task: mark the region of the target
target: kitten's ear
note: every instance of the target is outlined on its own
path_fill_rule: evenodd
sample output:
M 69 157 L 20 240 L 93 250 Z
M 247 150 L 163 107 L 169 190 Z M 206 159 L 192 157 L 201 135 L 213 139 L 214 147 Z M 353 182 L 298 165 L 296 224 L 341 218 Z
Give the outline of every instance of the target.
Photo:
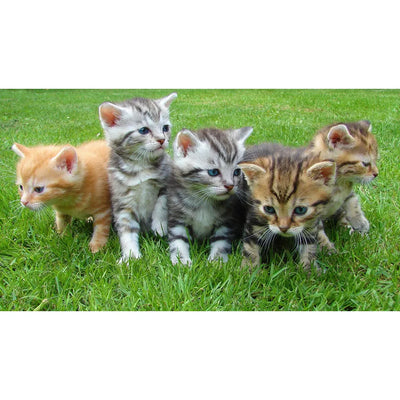
M 245 127 L 243 128 L 235 129 L 231 131 L 237 141 L 244 143 L 245 141 L 250 135 L 253 131 L 253 127 Z
M 339 147 L 351 147 L 356 140 L 351 135 L 347 127 L 343 124 L 339 124 L 331 128 L 327 136 L 329 148 L 333 149 Z
M 70 146 L 66 146 L 54 157 L 52 159 L 56 167 L 56 168 L 65 170 L 70 174 L 72 174 L 76 170 L 78 159 L 76 151 L 74 147 Z
M 336 163 L 329 161 L 325 161 L 317 163 L 310 167 L 307 171 L 307 175 L 312 179 L 316 181 L 320 181 L 326 185 L 331 185 L 335 183 L 336 175 Z
M 266 174 L 266 170 L 256 164 L 243 162 L 244 163 L 239 163 L 238 165 L 241 169 L 242 170 L 249 185 L 251 186 L 251 184 L 261 176 L 265 175 Z
M 171 93 L 171 94 L 163 98 L 156 100 L 157 103 L 161 106 L 165 108 L 169 108 L 169 107 L 174 99 L 178 96 L 177 93 Z
M 30 149 L 20 144 L 16 143 L 15 142 L 11 148 L 19 157 L 23 158 L 28 155 Z
M 359 124 L 367 130 L 367 132 L 372 133 L 372 125 L 370 121 L 368 120 L 362 120 L 358 122 L 360 123 Z
M 116 125 L 122 114 L 122 109 L 114 104 L 109 102 L 104 102 L 106 103 L 102 103 L 99 107 L 99 116 L 102 123 L 108 127 L 112 127 Z
M 184 157 L 186 157 L 189 150 L 190 149 L 195 147 L 200 143 L 199 141 L 192 132 L 186 129 L 184 129 L 178 133 L 175 142 L 175 146 L 177 151 L 181 152 Z

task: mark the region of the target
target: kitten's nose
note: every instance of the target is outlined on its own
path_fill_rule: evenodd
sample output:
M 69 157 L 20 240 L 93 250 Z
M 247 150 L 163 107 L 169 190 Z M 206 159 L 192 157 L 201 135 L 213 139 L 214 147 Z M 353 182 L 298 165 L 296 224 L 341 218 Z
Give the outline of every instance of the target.
M 375 179 L 378 175 L 378 172 L 374 172 L 373 175 Z
M 286 233 L 288 231 L 289 227 L 290 226 L 279 226 L 280 231 L 284 233 Z
M 21 200 L 22 205 L 25 206 L 30 202 L 27 200 Z
M 157 142 L 158 142 L 162 145 L 165 141 L 165 139 L 158 139 Z
M 234 185 L 224 185 L 224 186 L 227 190 L 229 192 L 233 189 Z

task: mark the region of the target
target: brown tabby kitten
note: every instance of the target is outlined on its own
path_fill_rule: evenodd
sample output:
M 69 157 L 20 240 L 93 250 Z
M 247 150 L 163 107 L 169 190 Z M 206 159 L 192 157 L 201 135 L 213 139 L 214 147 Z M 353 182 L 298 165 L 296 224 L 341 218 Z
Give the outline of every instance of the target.
M 302 149 L 291 148 L 275 144 L 266 143 L 247 149 L 244 159 L 239 165 L 244 173 L 249 187 L 247 196 L 247 200 L 250 205 L 244 231 L 243 266 L 259 265 L 276 235 L 294 239 L 299 251 L 301 264 L 308 271 L 312 264 L 318 269 L 317 263 L 315 262 L 317 249 L 317 235 L 321 227 L 321 218 L 324 214 L 324 209 L 331 198 L 335 180 L 335 163 L 331 161 L 317 162 L 311 157 L 305 157 Z
M 356 231 L 364 234 L 369 231 L 369 223 L 361 209 L 358 196 L 352 191 L 355 183 L 369 183 L 378 176 L 378 170 L 376 164 L 378 153 L 377 141 L 373 135 L 371 123 L 365 120 L 352 123 L 342 123 L 326 126 L 319 131 L 306 149 L 306 153 L 317 157 L 321 160 L 334 160 L 337 165 L 337 178 L 335 191 L 330 202 L 325 209 L 325 218 L 335 215 L 341 224 L 350 227 L 351 232 Z M 320 244 L 334 250 L 333 244 L 329 242 L 324 232 L 320 232 Z
M 109 156 L 109 148 L 104 140 L 86 143 L 76 148 L 70 145 L 60 146 L 53 145 L 33 147 L 29 148 L 17 143 L 12 146 L 12 150 L 21 158 L 17 165 L 17 182 L 22 205 L 34 211 L 39 210 L 46 206 L 50 206 L 55 210 L 57 231 L 61 234 L 72 217 L 81 218 L 93 217 L 94 232 L 89 245 L 91 251 L 95 253 L 107 243 L 111 221 L 111 210 L 107 168 Z

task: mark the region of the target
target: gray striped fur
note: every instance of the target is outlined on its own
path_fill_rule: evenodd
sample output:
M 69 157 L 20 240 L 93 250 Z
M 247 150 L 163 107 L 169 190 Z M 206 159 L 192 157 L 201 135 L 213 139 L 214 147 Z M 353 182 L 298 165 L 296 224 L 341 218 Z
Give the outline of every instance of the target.
M 135 98 L 117 104 L 109 103 L 103 103 L 99 109 L 100 118 L 111 153 L 109 165 L 109 175 L 114 222 L 120 239 L 122 255 L 121 261 L 126 261 L 131 257 L 138 258 L 142 256 L 139 247 L 139 232 L 151 230 L 158 234 L 162 235 L 167 233 L 166 184 L 170 168 L 170 159 L 165 150 L 168 145 L 171 133 L 171 124 L 169 118 L 169 106 L 177 95 L 173 93 L 168 96 L 157 100 L 142 98 Z M 148 128 L 148 133 L 140 133 L 141 128 Z
M 188 232 L 193 238 L 202 239 L 209 239 L 211 249 L 209 257 L 209 261 L 221 259 L 227 262 L 228 255 L 232 249 L 232 240 L 237 239 L 241 236 L 244 220 L 244 207 L 237 194 L 237 188 L 242 179 L 241 175 L 235 176 L 235 171 L 240 172 L 237 165 L 245 151 L 244 142 L 251 133 L 253 128 L 245 128 L 234 130 L 221 130 L 212 128 L 192 132 L 187 130 L 179 132 L 174 142 L 174 162 L 168 185 L 168 231 L 171 260 L 174 264 L 178 262 L 189 265 L 191 264 Z M 207 171 L 217 169 L 220 173 L 216 176 L 210 176 Z

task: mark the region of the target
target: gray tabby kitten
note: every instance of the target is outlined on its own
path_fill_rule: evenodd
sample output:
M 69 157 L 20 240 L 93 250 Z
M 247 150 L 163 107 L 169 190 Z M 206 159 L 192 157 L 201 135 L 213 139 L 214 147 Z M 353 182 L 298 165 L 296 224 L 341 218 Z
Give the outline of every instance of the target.
M 210 238 L 211 250 L 209 257 L 210 261 L 220 259 L 227 262 L 228 256 L 232 249 L 232 241 L 241 237 L 243 227 L 245 220 L 245 208 L 236 193 L 237 188 L 241 180 L 241 171 L 237 164 L 241 159 L 245 150 L 244 143 L 254 128 L 246 127 L 232 130 L 204 129 L 195 132 L 184 130 L 179 132 L 174 142 L 174 162 L 168 184 L 168 231 L 171 260 L 173 264 L 180 262 L 188 265 L 192 264 L 189 248 L 189 240 L 186 228 L 193 237 L 201 239 Z
M 170 159 L 166 152 L 171 133 L 171 124 L 169 118 L 169 106 L 177 96 L 175 92 L 163 98 L 155 100 L 144 98 L 135 98 L 116 104 L 107 102 L 100 105 L 99 110 L 100 120 L 104 130 L 107 141 L 111 149 L 109 165 L 109 176 L 113 215 L 115 224 L 120 240 L 122 255 L 120 262 L 128 260 L 130 257 L 141 258 L 139 247 L 139 232 L 151 230 L 160 235 L 167 234 L 166 183 L 170 168 Z

